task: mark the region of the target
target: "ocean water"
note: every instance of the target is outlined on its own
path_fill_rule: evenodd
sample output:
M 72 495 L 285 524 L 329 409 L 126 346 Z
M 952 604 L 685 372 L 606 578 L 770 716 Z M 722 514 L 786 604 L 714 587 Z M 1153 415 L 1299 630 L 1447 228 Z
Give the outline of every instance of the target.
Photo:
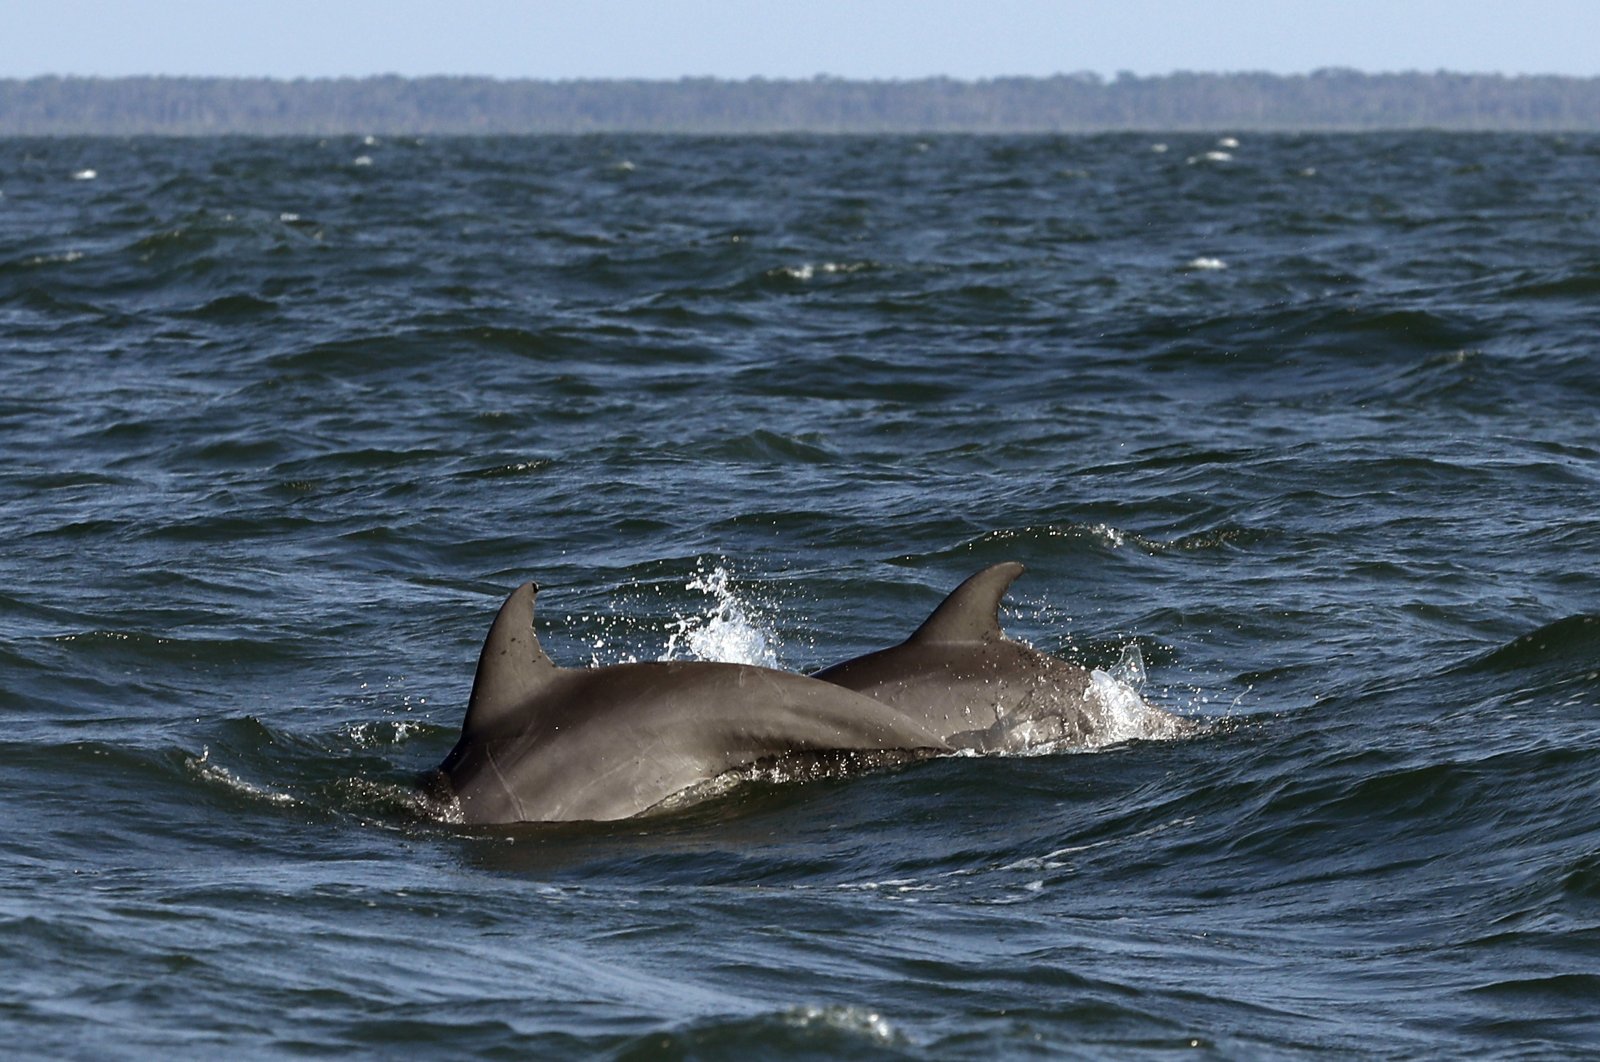
M 1600 138 L 1412 134 L 1302 137 L 770 138 L 7 140 L 0 145 L 0 1021 L 8 1051 L 39 1057 L 483 1056 L 512 1058 L 1534 1057 L 1600 1050 Z M 806 671 L 900 640 L 970 571 L 1009 558 L 1028 565 L 1004 612 L 1013 636 L 1137 683 L 1145 700 L 1195 721 L 1192 735 L 1033 755 L 949 758 L 855 778 L 754 784 L 655 818 L 602 825 L 468 829 L 430 817 L 411 784 L 454 744 L 481 640 L 506 590 L 537 578 L 543 644 L 568 666 L 673 656 L 746 660 Z

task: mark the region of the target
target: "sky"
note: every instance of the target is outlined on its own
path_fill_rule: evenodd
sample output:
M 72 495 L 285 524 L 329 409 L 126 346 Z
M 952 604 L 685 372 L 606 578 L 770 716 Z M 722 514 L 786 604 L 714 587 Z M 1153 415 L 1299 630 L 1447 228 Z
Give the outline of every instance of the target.
M 1376 72 L 1453 70 L 1472 73 L 1600 75 L 1600 0 L 846 0 L 167 0 L 0 0 L 0 77 L 161 75 L 308 77 L 441 74 L 543 79 L 723 77 L 904 79 L 940 75 L 966 79 L 1079 72 L 1161 74 L 1177 71 L 1302 73 L 1327 66 Z

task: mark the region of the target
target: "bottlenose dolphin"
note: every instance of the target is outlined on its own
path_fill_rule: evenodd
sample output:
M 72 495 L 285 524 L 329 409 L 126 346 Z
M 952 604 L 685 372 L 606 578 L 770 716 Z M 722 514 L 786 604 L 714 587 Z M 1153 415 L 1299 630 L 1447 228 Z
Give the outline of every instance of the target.
M 1089 671 L 1007 638 L 999 627 L 998 610 L 1001 599 L 1025 566 L 1008 561 L 985 568 L 965 580 L 904 643 L 817 671 L 812 676 L 864 694 L 921 722 L 952 746 L 985 752 L 1022 751 L 1044 744 L 1092 744 L 1112 735 L 1113 713 L 1101 683 Z M 1178 731 L 1178 718 L 1140 702 L 1140 708 L 1153 714 L 1145 721 L 1146 736 Z
M 560 668 L 542 651 L 532 624 L 537 585 L 528 582 L 512 592 L 499 610 L 482 649 L 460 739 L 433 777 L 433 785 L 444 782 L 468 824 L 621 819 L 642 813 L 683 792 L 732 771 L 770 763 L 812 763 L 838 756 L 866 767 L 952 750 L 935 732 L 891 706 L 827 682 L 762 667 L 712 662 L 636 663 L 586 669 Z

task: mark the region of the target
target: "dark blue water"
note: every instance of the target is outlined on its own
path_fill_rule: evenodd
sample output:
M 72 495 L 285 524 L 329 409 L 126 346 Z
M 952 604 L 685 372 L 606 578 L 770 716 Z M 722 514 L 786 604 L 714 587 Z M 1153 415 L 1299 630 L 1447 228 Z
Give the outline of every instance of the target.
M 41 1056 L 425 1054 L 581 1058 L 1220 1056 L 1572 1055 L 1600 1043 L 1600 138 L 1411 135 L 1256 138 L 1225 148 L 1209 137 L 714 139 L 0 141 L 0 1027 L 10 1048 Z M 965 574 L 1005 558 L 1027 563 L 1005 619 L 1014 636 L 1095 666 L 1137 644 L 1150 671 L 1144 697 L 1201 724 L 1194 736 L 1063 754 L 945 759 L 860 778 L 747 787 L 668 816 L 610 825 L 468 829 L 431 819 L 410 784 L 455 742 L 481 638 L 507 589 L 537 578 L 544 645 L 566 665 L 699 653 L 810 669 L 902 639 Z

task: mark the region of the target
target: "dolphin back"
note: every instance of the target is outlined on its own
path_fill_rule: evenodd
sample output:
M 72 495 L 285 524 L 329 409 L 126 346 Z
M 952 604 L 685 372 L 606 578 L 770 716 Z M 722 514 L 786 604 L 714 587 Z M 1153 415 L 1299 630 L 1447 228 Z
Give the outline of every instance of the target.
M 615 820 L 637 815 L 726 775 L 766 764 L 826 761 L 829 757 L 866 767 L 950 751 L 948 743 L 916 719 L 865 696 L 815 679 L 753 666 L 693 661 L 627 664 L 591 669 L 564 669 L 545 692 L 524 704 L 521 720 L 488 735 L 465 735 L 442 766 L 465 822 L 482 824 L 527 821 Z
M 762 763 L 839 758 L 842 763 L 865 765 L 950 751 L 950 745 L 918 719 L 840 686 L 779 671 L 746 665 L 690 661 L 639 663 L 580 669 L 560 668 L 543 652 L 533 628 L 536 587 L 531 581 L 511 592 L 497 613 L 482 649 L 461 736 L 440 767 L 434 784 L 456 800 L 463 821 L 481 824 L 526 821 L 610 820 L 636 815 L 701 784 Z
M 920 720 L 949 744 L 986 751 L 1003 751 L 1026 746 L 1027 735 L 1013 734 L 1011 725 L 1029 719 L 1056 719 L 1072 734 L 1083 730 L 1088 675 L 1083 670 L 1005 637 L 999 626 L 998 608 L 1005 593 L 1025 568 L 1018 562 L 1005 562 L 980 570 L 957 587 L 907 641 L 818 671 L 812 676 L 866 695 Z

